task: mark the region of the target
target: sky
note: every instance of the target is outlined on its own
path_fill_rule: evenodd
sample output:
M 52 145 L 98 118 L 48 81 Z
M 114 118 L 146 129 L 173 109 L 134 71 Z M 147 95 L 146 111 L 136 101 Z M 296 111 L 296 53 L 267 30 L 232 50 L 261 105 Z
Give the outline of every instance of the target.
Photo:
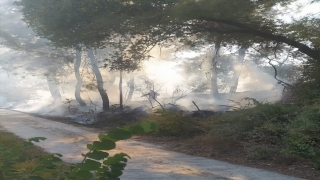
M 278 6 L 274 8 L 279 9 L 280 9 L 282 13 L 276 17 L 283 20 L 286 22 L 291 22 L 294 20 L 298 20 L 304 17 L 309 16 L 320 17 L 320 2 L 316 2 L 311 4 L 307 2 L 311 2 L 308 0 L 299 0 L 295 3 L 294 3 L 287 8 L 282 7 Z

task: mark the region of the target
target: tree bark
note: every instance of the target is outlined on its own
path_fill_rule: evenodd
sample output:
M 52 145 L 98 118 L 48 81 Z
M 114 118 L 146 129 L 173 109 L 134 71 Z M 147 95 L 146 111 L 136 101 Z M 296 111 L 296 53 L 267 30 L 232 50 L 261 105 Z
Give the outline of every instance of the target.
M 120 97 L 119 101 L 120 105 L 120 109 L 122 112 L 123 108 L 123 96 L 122 81 L 123 79 L 122 74 L 122 70 L 120 70 L 120 74 L 119 87 L 120 96 L 119 99 Z
M 82 107 L 85 106 L 86 106 L 86 104 L 81 97 L 80 92 L 81 94 L 81 89 L 83 81 L 82 80 L 79 69 L 80 69 L 81 61 L 81 50 L 82 49 L 78 48 L 76 50 L 76 60 L 74 64 L 74 69 L 77 82 L 75 92 L 75 97 L 78 102 Z
M 53 101 L 61 101 L 62 96 L 61 95 L 58 87 L 53 77 L 50 76 L 52 75 L 46 75 L 47 82 L 49 90 L 53 99 L 55 100 Z
M 222 38 L 223 37 L 219 36 L 216 41 L 215 44 L 214 55 L 211 61 L 212 66 L 211 69 L 211 85 L 210 92 L 213 97 L 213 98 L 218 99 L 220 98 L 220 95 L 218 90 L 217 75 L 217 65 L 219 57 L 219 51 L 221 46 Z
M 134 76 L 132 76 L 129 81 L 128 83 L 129 87 L 129 92 L 127 97 L 126 102 L 130 102 L 132 99 L 133 94 L 135 85 L 134 82 L 135 84 L 134 80 Z
M 233 67 L 234 71 L 233 80 L 234 84 L 235 85 L 231 86 L 229 93 L 233 93 L 237 91 L 238 84 L 240 73 L 240 71 L 236 69 L 235 70 L 235 65 L 242 64 L 244 60 L 247 48 L 248 47 L 241 47 L 238 51 L 238 60 L 234 63 Z
M 88 52 L 88 56 L 90 60 L 90 62 L 93 72 L 95 75 L 97 82 L 97 87 L 99 92 L 102 99 L 103 105 L 103 111 L 109 111 L 110 109 L 109 103 L 109 99 L 107 94 L 103 86 L 104 82 L 103 81 L 102 76 L 98 67 L 98 63 L 95 57 L 94 58 L 93 50 L 89 50 Z

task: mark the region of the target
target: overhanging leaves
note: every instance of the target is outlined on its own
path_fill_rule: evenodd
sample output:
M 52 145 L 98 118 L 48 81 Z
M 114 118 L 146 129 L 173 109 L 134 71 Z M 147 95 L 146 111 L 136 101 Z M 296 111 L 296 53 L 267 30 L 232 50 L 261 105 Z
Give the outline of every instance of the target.
M 93 144 L 94 148 L 98 150 L 110 150 L 115 148 L 116 146 L 115 142 L 107 139 L 103 139 L 102 141 L 94 141 Z
M 106 158 L 110 155 L 106 152 L 100 151 L 94 151 L 86 154 L 88 158 L 94 159 L 97 160 L 101 160 Z
M 78 163 L 76 166 L 80 169 L 86 171 L 98 170 L 100 168 L 101 164 L 102 163 L 92 160 L 88 159 L 83 163 Z
M 118 128 L 114 130 L 113 130 L 109 132 L 108 131 L 107 137 L 111 137 L 110 138 L 118 141 L 119 140 L 124 140 L 128 139 L 132 137 L 131 133 L 129 133 L 129 132 L 119 128 Z

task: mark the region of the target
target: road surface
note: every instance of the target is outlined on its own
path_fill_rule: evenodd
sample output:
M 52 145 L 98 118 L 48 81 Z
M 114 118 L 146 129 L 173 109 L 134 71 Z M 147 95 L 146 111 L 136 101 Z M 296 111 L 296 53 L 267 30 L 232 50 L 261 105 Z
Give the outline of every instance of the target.
M 251 168 L 205 158 L 192 156 L 170 151 L 166 151 L 155 145 L 131 140 L 117 142 L 117 148 L 111 153 L 124 152 L 131 156 L 127 166 L 121 179 L 126 180 L 298 180 L 298 178 L 287 176 L 259 169 Z M 12 132 L 21 137 L 27 139 L 27 138 L 39 136 L 48 138 L 46 140 L 36 144 L 42 147 L 47 151 L 51 153 L 59 153 L 63 155 L 63 160 L 67 162 L 77 162 L 81 160 L 81 153 L 87 153 L 86 144 L 98 139 L 97 137 L 98 133 L 69 125 L 40 118 L 31 116 L 27 114 L 3 109 L 0 109 L 0 126 L 10 132 Z

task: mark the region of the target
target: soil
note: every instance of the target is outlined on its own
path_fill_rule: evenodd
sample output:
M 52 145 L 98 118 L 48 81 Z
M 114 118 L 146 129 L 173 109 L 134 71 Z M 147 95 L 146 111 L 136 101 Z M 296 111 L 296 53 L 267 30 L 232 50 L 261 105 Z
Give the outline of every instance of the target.
M 161 137 L 150 134 L 146 135 L 136 136 L 132 139 L 160 145 L 164 149 L 178 152 L 190 155 L 204 157 L 240 165 L 262 169 L 296 177 L 313 180 L 320 180 L 320 170 L 316 169 L 312 163 L 300 158 L 281 155 L 272 155 L 272 158 L 248 153 L 248 151 L 253 145 L 240 144 L 231 140 L 215 138 L 210 137 L 205 135 L 192 138 Z M 129 115 L 118 115 L 114 118 L 106 119 L 90 125 L 79 124 L 70 118 L 55 116 L 49 116 L 32 113 L 26 113 L 34 116 L 48 119 L 54 121 L 70 124 L 74 126 L 93 129 L 97 132 L 105 132 L 115 127 L 119 127 L 137 122 L 139 118 L 133 118 Z

